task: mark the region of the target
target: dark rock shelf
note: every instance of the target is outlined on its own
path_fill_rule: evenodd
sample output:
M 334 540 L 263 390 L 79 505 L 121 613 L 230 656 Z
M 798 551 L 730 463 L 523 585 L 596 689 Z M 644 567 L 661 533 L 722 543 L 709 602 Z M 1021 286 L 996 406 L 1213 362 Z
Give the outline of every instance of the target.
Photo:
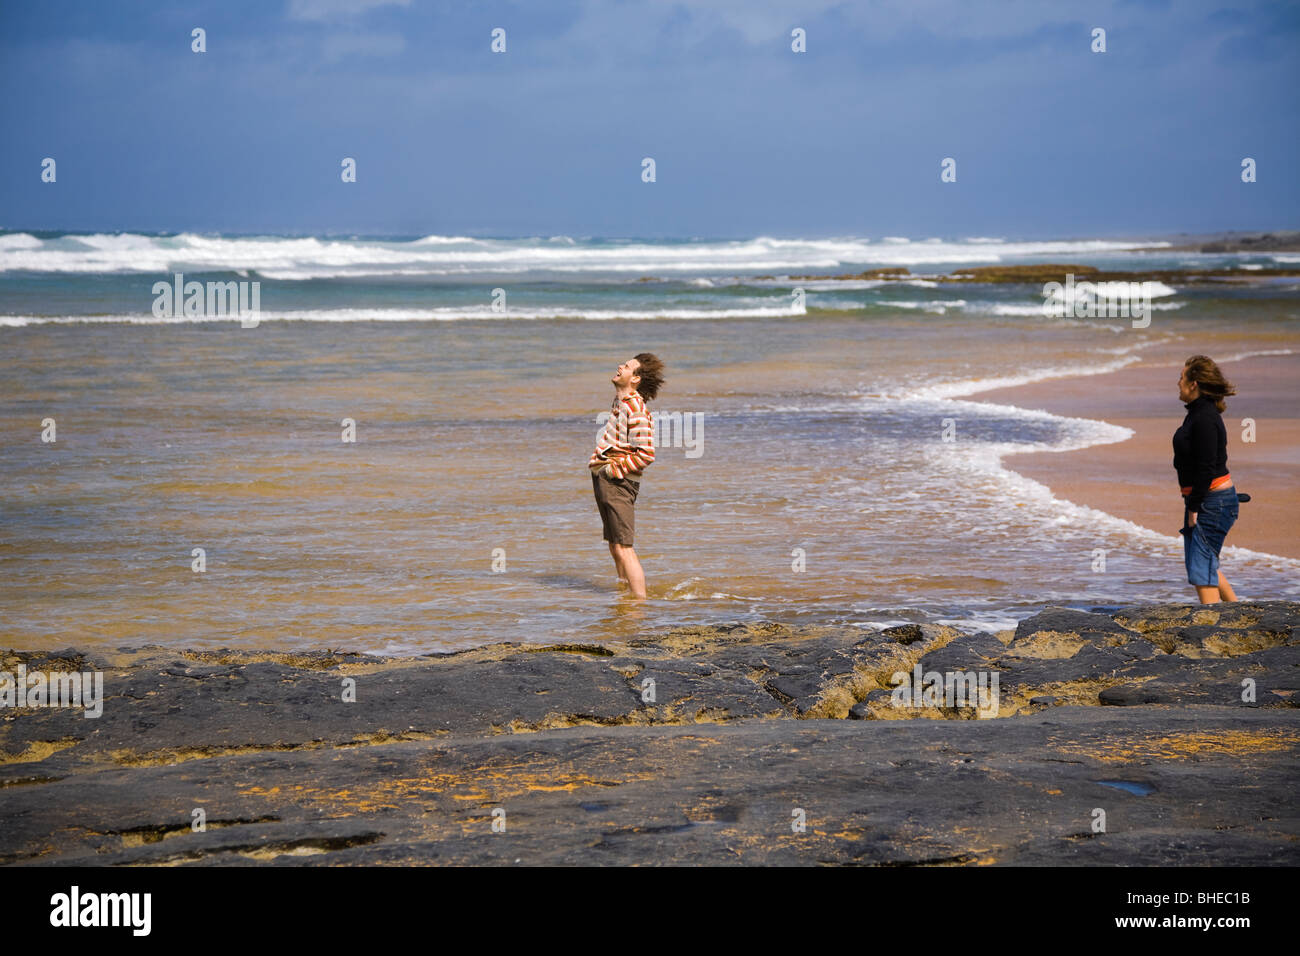
M 1106 614 L 1052 608 L 997 636 L 915 624 L 879 632 L 772 624 L 683 629 L 609 646 L 502 644 L 458 653 L 399 659 L 340 653 L 178 652 L 155 647 L 104 654 L 9 651 L 0 655 L 1 671 L 104 671 L 103 714 L 90 720 L 77 708 L 0 708 L 0 864 L 89 864 L 674 863 L 921 865 L 992 864 L 1300 864 L 1300 816 L 1293 796 L 1300 778 L 1300 603 L 1134 606 Z M 998 675 L 997 715 L 983 720 L 973 701 L 896 707 L 895 674 L 912 681 L 920 674 Z M 204 833 L 190 827 L 196 808 L 207 816 Z M 355 703 L 343 701 L 345 681 L 355 681 Z

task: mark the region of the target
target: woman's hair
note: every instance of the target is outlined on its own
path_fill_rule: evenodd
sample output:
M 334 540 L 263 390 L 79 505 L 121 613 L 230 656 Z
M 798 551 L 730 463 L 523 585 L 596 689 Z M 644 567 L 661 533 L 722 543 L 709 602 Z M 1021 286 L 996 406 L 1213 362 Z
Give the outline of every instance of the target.
M 1206 355 L 1194 355 L 1185 361 L 1185 370 L 1188 381 L 1196 383 L 1199 387 L 1199 392 L 1213 401 L 1218 412 L 1223 413 L 1226 407 L 1224 399 L 1237 393 L 1235 387 L 1225 379 L 1217 364 Z
M 664 364 L 658 357 L 651 353 L 641 353 L 633 357 L 639 362 L 638 374 L 641 382 L 636 386 L 637 391 L 644 399 L 651 400 L 655 399 L 660 388 L 664 383 Z

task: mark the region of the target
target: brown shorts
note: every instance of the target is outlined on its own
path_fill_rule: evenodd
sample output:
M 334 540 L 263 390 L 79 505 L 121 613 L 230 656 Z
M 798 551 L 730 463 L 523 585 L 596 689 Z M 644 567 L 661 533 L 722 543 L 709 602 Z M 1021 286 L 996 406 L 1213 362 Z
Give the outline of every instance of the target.
M 593 490 L 602 521 L 604 540 L 626 546 L 632 546 L 634 534 L 634 506 L 639 490 L 639 482 L 625 479 L 611 479 L 598 472 L 592 472 Z

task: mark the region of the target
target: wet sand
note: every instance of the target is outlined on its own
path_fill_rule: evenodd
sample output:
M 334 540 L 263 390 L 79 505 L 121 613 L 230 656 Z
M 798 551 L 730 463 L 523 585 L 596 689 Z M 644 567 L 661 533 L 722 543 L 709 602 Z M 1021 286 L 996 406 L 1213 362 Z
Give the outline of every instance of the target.
M 1051 381 L 979 393 L 971 399 L 1100 420 L 1132 429 L 1137 433 L 1127 441 L 1068 452 L 1030 452 L 1006 457 L 1005 466 L 1050 488 L 1060 497 L 1116 515 L 1162 533 L 1176 535 L 1183 517 L 1173 464 L 1172 436 L 1186 412 L 1177 395 L 1178 365 L 1141 364 L 1105 375 Z M 1227 537 L 1226 544 L 1300 559 L 1300 354 L 1220 362 L 1225 375 L 1238 389 L 1238 395 L 1228 400 L 1224 418 L 1228 431 L 1228 466 L 1238 491 L 1250 494 L 1253 500 L 1241 506 L 1239 520 Z M 1255 443 L 1243 442 L 1243 418 L 1255 420 Z

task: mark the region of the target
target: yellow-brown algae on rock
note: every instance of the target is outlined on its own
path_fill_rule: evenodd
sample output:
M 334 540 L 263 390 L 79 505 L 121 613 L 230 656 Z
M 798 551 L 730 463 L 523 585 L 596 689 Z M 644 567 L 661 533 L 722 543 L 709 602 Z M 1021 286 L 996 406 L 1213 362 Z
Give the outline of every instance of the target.
M 1056 745 L 1057 751 L 1087 756 L 1108 763 L 1136 763 L 1152 760 L 1193 760 L 1206 756 L 1245 756 L 1264 753 L 1287 752 L 1300 756 L 1300 734 L 1286 730 L 1270 729 L 1247 731 L 1226 729 L 1213 732 L 1195 732 L 1161 735 L 1118 735 L 1088 747 L 1073 743 Z

